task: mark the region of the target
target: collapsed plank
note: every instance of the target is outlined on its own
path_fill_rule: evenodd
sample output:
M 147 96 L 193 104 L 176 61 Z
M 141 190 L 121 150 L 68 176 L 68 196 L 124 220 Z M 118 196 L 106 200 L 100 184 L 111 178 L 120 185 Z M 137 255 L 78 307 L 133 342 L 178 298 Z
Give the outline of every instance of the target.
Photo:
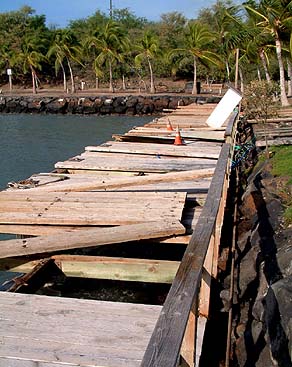
M 95 247 L 109 244 L 120 243 L 145 239 L 165 237 L 185 233 L 185 228 L 177 221 L 168 222 L 162 221 L 151 222 L 107 228 L 101 228 L 89 229 L 85 231 L 61 232 L 54 235 L 23 239 L 1 241 L 0 252 L 0 258 L 14 257 L 21 256 L 58 251 L 80 248 Z
M 135 176 L 124 178 L 116 178 L 101 176 L 97 177 L 93 175 L 81 175 L 84 177 L 84 181 L 79 180 L 79 174 L 67 175 L 68 179 L 54 184 L 48 184 L 42 187 L 37 187 L 29 191 L 39 191 L 41 190 L 59 192 L 67 191 L 68 192 L 79 191 L 102 190 L 111 190 L 125 188 L 130 188 L 138 185 L 144 186 L 152 184 L 181 182 L 187 180 L 191 180 L 209 177 L 213 176 L 214 170 L 213 168 L 202 169 L 178 172 L 173 172 L 162 174 L 156 174 L 140 176 Z

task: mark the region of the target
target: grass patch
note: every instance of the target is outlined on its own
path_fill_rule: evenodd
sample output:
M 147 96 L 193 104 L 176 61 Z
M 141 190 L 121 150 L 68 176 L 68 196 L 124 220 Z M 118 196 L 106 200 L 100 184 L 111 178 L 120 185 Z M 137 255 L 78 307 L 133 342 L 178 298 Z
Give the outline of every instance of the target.
M 285 222 L 287 225 L 292 224 L 292 205 L 291 205 L 285 210 L 284 215 Z
M 271 150 L 273 151 L 274 155 L 271 160 L 272 166 L 273 166 L 272 173 L 273 175 L 278 176 L 284 176 L 288 177 L 289 181 L 289 185 L 290 184 L 292 183 L 292 146 L 284 146 L 280 147 L 272 147 Z
M 287 178 L 287 194 L 288 192 L 287 199 L 285 205 L 287 206 L 284 214 L 284 218 L 287 225 L 292 224 L 292 201 L 290 197 L 288 185 L 292 185 L 292 146 L 283 146 L 279 147 L 271 147 L 271 149 L 274 154 L 271 159 L 272 167 L 272 173 L 274 176 L 283 177 Z

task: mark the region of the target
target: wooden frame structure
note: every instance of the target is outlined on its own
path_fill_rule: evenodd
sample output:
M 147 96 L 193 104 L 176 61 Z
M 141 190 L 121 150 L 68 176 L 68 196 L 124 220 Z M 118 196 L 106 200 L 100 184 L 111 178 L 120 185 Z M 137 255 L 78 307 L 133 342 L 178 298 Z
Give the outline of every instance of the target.
M 203 330 L 208 316 L 211 278 L 217 275 L 217 262 L 218 254 L 229 180 L 231 159 L 233 147 L 231 144 L 234 140 L 238 113 L 234 112 L 230 117 L 225 135 L 227 143 L 223 145 L 216 169 L 213 177 L 206 201 L 191 239 L 177 272 L 159 317 L 142 361 L 141 367 L 177 367 L 178 365 L 192 367 L 197 366 L 203 337 L 197 333 L 199 324 Z

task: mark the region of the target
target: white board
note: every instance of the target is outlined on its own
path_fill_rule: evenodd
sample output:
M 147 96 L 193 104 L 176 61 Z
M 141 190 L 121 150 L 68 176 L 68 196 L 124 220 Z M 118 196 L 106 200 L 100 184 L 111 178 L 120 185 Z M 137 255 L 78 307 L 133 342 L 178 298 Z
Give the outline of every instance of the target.
M 230 88 L 225 94 L 219 103 L 213 111 L 209 117 L 206 122 L 209 126 L 213 128 L 217 128 L 221 127 L 232 112 L 241 100 L 242 96 L 240 92 L 232 88 Z

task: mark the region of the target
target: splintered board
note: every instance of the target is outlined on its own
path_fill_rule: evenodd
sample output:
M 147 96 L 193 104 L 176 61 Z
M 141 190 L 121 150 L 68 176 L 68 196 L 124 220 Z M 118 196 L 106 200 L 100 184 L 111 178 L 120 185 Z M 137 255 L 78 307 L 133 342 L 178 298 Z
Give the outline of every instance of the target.
M 0 301 L 1 335 L 1 343 L 0 366 L 54 366 L 58 367 L 62 366 L 121 367 L 136 367 L 140 366 L 143 355 L 161 310 L 161 306 L 144 305 L 115 302 L 110 302 L 31 295 L 2 292 Z
M 216 160 L 212 159 L 197 158 L 179 157 L 152 156 L 146 155 L 138 155 L 117 153 L 85 152 L 85 153 L 63 162 L 59 162 L 55 164 L 56 168 L 68 169 L 97 170 L 127 171 L 138 172 L 154 172 L 161 173 L 173 171 L 182 171 L 206 168 L 215 168 L 216 164 Z
M 62 193 L 43 192 L 6 191 L 0 193 L 0 224 L 13 224 L 68 225 L 74 225 L 81 226 L 92 225 L 96 226 L 105 225 L 121 225 L 139 223 L 150 221 L 163 220 L 180 220 L 185 203 L 186 193 L 180 192 L 79 192 Z

